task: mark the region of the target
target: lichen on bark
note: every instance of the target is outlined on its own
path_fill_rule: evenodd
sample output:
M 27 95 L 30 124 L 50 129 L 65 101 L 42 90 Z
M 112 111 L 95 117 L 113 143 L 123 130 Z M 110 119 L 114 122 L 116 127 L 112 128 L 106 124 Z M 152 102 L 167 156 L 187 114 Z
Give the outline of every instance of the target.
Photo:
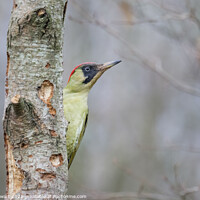
M 58 194 L 65 194 L 67 190 L 67 160 L 65 132 L 66 128 L 66 124 L 64 117 L 62 103 L 62 74 L 63 70 L 62 66 L 63 60 L 62 56 L 63 40 L 63 18 L 66 8 L 66 0 L 29 0 L 25 1 L 21 0 L 15 0 L 14 3 L 8 32 L 7 47 L 8 60 L 6 78 L 6 91 L 4 125 L 5 144 L 7 167 L 7 194 L 11 195 Z M 18 183 L 15 179 L 19 179 Z

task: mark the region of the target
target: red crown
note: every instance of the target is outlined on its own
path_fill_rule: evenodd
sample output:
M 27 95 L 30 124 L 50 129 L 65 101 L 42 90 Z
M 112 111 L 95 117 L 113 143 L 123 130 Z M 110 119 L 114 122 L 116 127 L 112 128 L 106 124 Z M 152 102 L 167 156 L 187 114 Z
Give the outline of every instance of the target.
M 69 77 L 68 81 L 68 83 L 71 77 L 74 73 L 76 69 L 85 64 L 96 64 L 93 62 L 86 62 L 81 64 L 80 64 L 73 69 Z

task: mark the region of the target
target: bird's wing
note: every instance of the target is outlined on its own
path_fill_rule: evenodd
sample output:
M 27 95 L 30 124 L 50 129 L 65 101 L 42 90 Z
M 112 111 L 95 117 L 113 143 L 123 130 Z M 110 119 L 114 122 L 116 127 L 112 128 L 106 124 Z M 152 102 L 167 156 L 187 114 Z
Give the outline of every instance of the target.
M 69 169 L 74 158 L 78 149 L 83 136 L 87 125 L 88 117 L 88 113 L 85 113 L 85 116 L 83 118 L 84 120 L 82 122 L 80 128 L 76 131 L 80 132 L 77 134 L 81 134 L 79 135 L 81 136 L 77 137 L 79 139 L 77 140 L 72 153 L 71 154 L 70 156 L 69 154 L 68 161 L 68 169 Z

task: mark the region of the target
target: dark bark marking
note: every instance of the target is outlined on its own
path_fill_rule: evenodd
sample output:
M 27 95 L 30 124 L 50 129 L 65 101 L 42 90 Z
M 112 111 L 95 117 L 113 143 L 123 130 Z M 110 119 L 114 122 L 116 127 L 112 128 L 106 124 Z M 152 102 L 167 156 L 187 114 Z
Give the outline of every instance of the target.
M 55 132 L 57 131 L 51 130 L 49 130 L 52 137 L 57 137 L 59 135 Z
M 88 118 L 88 113 L 86 116 L 85 123 L 85 128 L 87 126 Z
M 65 16 L 67 8 L 68 1 L 66 1 L 64 6 L 63 15 L 63 23 L 65 19 Z
M 42 187 L 42 184 L 40 183 L 38 183 L 37 187 L 38 189 Z
M 7 96 L 9 91 L 8 86 L 8 76 L 10 64 L 10 56 L 8 52 L 7 53 L 7 61 L 6 74 L 5 87 L 5 91 Z
M 50 66 L 50 64 L 48 62 L 45 67 L 45 68 L 49 68 Z
M 56 178 L 56 174 L 52 173 L 45 173 L 41 175 L 41 179 L 45 180 L 49 180 L 50 181 Z
M 22 143 L 21 146 L 22 149 L 25 149 L 29 147 L 29 146 L 28 142 L 26 145 L 26 143 Z
M 23 116 L 25 112 L 25 106 L 24 102 L 22 98 L 19 97 L 21 96 L 17 94 L 18 95 L 14 95 L 16 96 L 12 97 L 11 101 L 13 110 L 14 110 L 14 114 L 17 116 Z
M 43 169 L 39 168 L 37 168 L 36 171 L 40 173 L 47 173 L 47 171 Z
M 16 9 L 17 7 L 16 1 L 14 0 L 13 1 L 13 9 Z
M 51 22 L 50 16 L 45 8 L 41 8 L 34 10 L 25 14 L 23 17 L 16 20 L 18 28 L 18 33 L 14 35 L 16 35 L 21 36 L 22 34 L 31 37 L 34 41 L 34 38 L 40 38 L 40 39 L 46 34 L 48 27 L 50 20 Z
M 40 133 L 41 133 L 41 129 L 42 123 L 38 120 L 40 120 L 36 114 L 33 105 L 25 100 L 25 99 L 20 97 L 20 95 L 15 95 L 11 100 L 11 102 L 6 109 L 4 124 L 4 132 L 6 155 L 7 173 L 8 171 L 7 180 L 7 194 L 15 196 L 17 193 L 31 188 L 34 189 L 38 188 L 38 180 L 33 178 L 31 174 L 27 169 L 27 164 L 29 170 L 35 166 L 29 164 L 29 163 L 25 161 L 28 158 L 32 158 L 34 155 L 26 155 L 22 158 L 23 152 L 28 153 L 28 148 L 33 148 L 34 144 L 38 144 L 42 142 L 42 140 L 35 141 L 37 142 L 32 142 L 31 138 L 32 139 Z M 40 175 L 42 176 L 43 180 L 48 181 L 58 177 L 50 171 L 40 171 Z M 30 138 L 26 135 L 29 129 L 35 131 Z M 23 127 L 22 129 L 21 123 L 23 123 Z
M 63 163 L 63 158 L 62 154 L 53 154 L 52 156 L 51 154 L 50 160 L 51 164 L 55 167 L 58 167 L 62 165 Z
M 8 166 L 9 168 L 9 158 L 10 160 L 9 154 L 8 141 L 8 137 L 4 131 L 4 146 L 6 154 L 6 170 L 7 174 L 6 179 L 6 194 L 8 195 L 9 186 L 10 184 L 9 185 L 10 180 L 10 176 L 8 175 L 10 175 L 9 170 Z
M 53 116 L 57 115 L 56 114 L 56 109 L 52 107 L 54 106 L 50 105 L 48 106 L 49 108 L 49 113 Z
M 35 144 L 40 144 L 44 141 L 36 141 Z

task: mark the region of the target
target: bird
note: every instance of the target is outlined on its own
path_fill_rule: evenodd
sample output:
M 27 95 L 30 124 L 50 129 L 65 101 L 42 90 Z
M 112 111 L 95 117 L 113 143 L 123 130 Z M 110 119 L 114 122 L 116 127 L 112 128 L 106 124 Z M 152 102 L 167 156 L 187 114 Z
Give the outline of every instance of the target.
M 105 71 L 117 64 L 121 62 L 121 60 L 107 62 L 103 64 L 99 64 L 92 62 L 83 63 L 75 67 L 72 71 L 69 77 L 68 82 L 66 86 L 63 90 L 63 103 L 64 115 L 66 120 L 68 124 L 66 131 L 67 154 L 68 160 L 68 169 L 69 169 L 75 156 L 81 142 L 87 125 L 88 119 L 88 96 L 89 92 L 98 79 L 100 78 Z

